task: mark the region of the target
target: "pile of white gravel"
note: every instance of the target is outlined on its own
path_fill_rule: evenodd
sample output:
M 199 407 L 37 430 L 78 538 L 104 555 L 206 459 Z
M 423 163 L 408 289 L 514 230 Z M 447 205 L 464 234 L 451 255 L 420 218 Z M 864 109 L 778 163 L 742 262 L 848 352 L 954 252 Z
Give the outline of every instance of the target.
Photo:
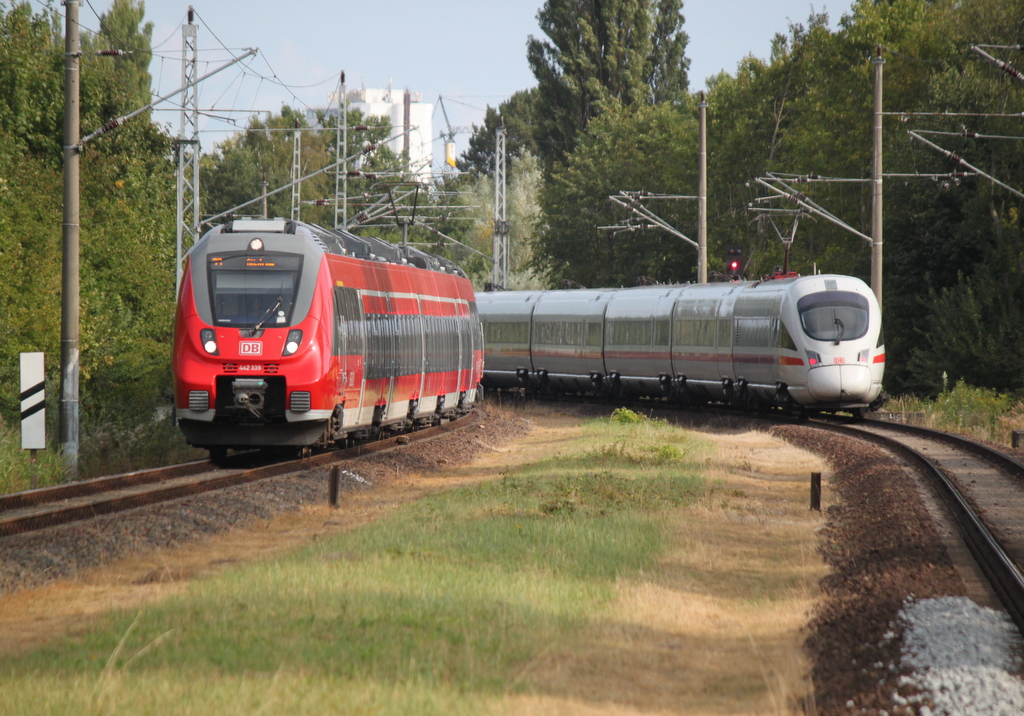
M 965 597 L 944 597 L 935 599 L 907 600 L 897 619 L 903 631 L 899 687 L 891 696 L 895 705 L 911 707 L 922 716 L 1012 716 L 1024 713 L 1024 682 L 1020 677 L 1024 640 L 1007 614 L 977 605 Z M 896 632 L 891 631 L 884 637 L 888 640 L 896 638 Z

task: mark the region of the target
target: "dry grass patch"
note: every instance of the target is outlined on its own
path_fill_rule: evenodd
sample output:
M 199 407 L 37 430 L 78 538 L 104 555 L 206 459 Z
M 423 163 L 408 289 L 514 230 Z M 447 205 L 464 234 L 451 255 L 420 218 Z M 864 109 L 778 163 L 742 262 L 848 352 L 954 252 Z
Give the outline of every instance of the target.
M 503 713 L 572 714 L 800 714 L 812 700 L 809 676 L 810 666 L 802 650 L 803 629 L 825 569 L 817 554 L 814 533 L 822 518 L 808 509 L 809 472 L 825 470 L 820 459 L 761 432 L 699 434 L 715 444 L 717 449 L 706 474 L 716 479 L 713 489 L 696 505 L 672 515 L 673 546 L 641 580 L 618 580 L 617 597 L 606 618 L 595 621 L 578 640 L 547 653 L 529 669 L 528 695 L 508 697 Z

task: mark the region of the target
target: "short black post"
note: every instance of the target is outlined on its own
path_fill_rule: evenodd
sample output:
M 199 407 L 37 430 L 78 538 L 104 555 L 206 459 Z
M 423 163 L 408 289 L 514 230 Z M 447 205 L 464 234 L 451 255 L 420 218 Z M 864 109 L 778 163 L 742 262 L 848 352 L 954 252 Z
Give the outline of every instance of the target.
M 336 508 L 338 505 L 339 482 L 340 476 L 340 467 L 336 465 L 331 467 L 329 482 L 329 506 Z
M 821 472 L 811 472 L 811 479 L 810 504 L 810 509 L 820 511 L 821 483 Z
M 1024 430 L 1011 430 L 1011 447 L 1015 449 L 1020 448 L 1021 438 L 1024 434 Z

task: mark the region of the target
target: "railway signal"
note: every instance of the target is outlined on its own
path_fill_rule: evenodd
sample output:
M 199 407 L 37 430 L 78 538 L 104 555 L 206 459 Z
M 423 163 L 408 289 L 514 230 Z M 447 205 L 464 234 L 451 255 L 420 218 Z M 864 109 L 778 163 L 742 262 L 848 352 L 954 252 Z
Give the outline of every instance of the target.
M 735 246 L 729 246 L 726 251 L 724 269 L 725 275 L 731 278 L 742 278 L 744 265 L 742 248 Z

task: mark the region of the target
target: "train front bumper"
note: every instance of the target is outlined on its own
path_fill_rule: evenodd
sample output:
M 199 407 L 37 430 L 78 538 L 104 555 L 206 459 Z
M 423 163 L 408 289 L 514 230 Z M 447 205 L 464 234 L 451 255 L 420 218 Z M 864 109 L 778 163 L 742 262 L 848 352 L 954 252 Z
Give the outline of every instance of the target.
M 829 365 L 813 368 L 808 372 L 807 381 L 808 392 L 818 403 L 867 403 L 874 398 L 871 371 L 867 365 L 845 364 L 843 365 Z

